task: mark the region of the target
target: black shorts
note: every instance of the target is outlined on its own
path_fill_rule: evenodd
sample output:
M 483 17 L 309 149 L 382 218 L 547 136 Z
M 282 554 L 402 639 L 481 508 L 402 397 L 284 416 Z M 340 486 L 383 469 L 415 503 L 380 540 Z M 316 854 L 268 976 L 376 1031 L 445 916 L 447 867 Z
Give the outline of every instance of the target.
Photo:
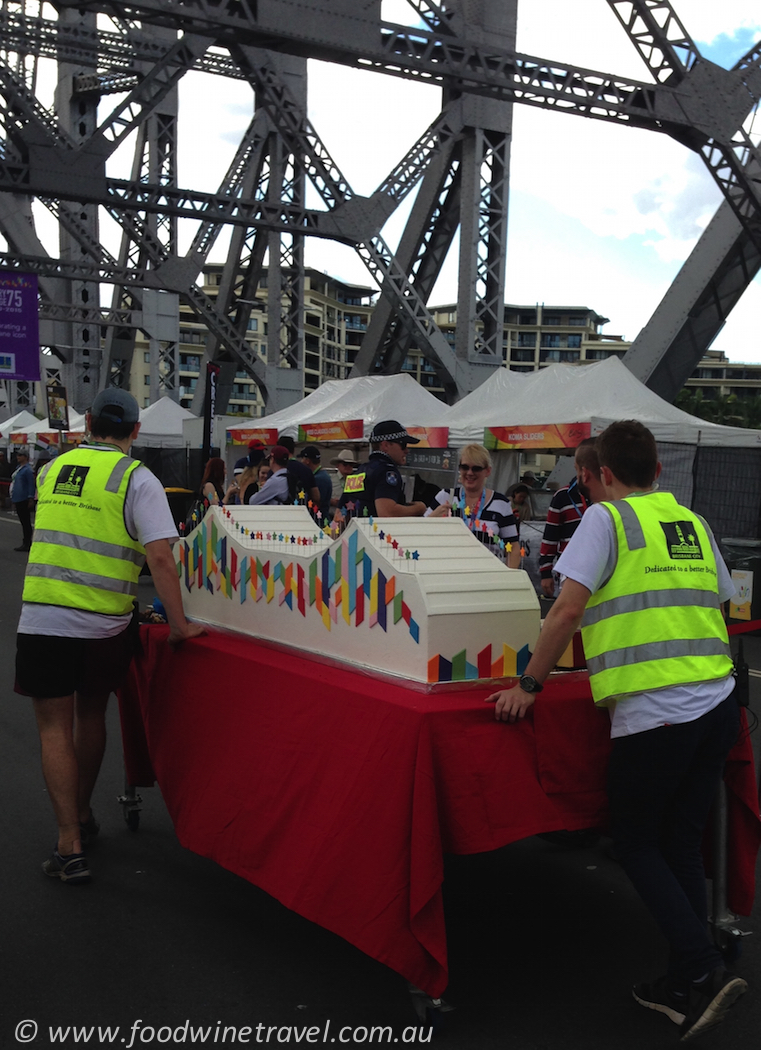
M 135 632 L 128 625 L 121 633 L 113 637 L 88 639 L 26 634 L 17 634 L 16 674 L 15 693 L 41 699 L 67 696 L 77 692 L 108 695 L 123 685 L 134 651 Z

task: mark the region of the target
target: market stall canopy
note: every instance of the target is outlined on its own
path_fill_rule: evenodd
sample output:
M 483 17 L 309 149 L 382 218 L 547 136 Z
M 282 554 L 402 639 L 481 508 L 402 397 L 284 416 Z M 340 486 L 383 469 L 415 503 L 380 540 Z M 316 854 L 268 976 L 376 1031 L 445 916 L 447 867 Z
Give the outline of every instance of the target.
M 81 414 L 70 408 L 69 409 L 69 426 L 67 432 L 76 433 L 83 433 L 85 429 L 85 414 Z M 50 426 L 49 418 L 39 421 L 35 419 L 34 424 L 25 428 L 27 434 L 32 435 L 38 435 L 45 432 L 49 433 L 58 434 L 58 430 Z
M 166 396 L 149 406 L 140 410 L 140 418 L 141 428 L 135 445 L 139 447 L 162 448 L 184 448 L 183 421 L 197 418 L 194 414 Z
M 265 417 L 245 423 L 240 422 L 229 428 L 227 432 L 251 430 L 272 430 L 298 440 L 301 425 L 361 420 L 365 440 L 376 422 L 387 419 L 397 419 L 403 426 L 442 427 L 446 406 L 409 376 L 404 374 L 392 376 L 374 376 L 328 381 L 298 403 Z M 337 434 L 334 440 L 345 440 L 345 436 Z M 325 434 L 322 440 L 333 440 Z
M 56 428 L 51 427 L 48 417 L 42 420 L 33 419 L 33 424 L 17 429 L 12 430 L 8 436 L 14 445 L 26 445 L 33 446 L 44 455 L 48 449 L 57 450 L 61 436 L 64 444 L 77 444 L 83 439 L 85 430 L 85 415 L 69 408 L 69 426 L 67 430 L 62 432 Z
M 0 439 L 7 439 L 11 431 L 18 430 L 36 426 L 39 421 L 32 413 L 26 410 L 21 410 L 14 415 L 0 422 Z
M 574 447 L 585 436 L 598 434 L 613 421 L 635 418 L 649 427 L 658 441 L 711 446 L 758 447 L 761 443 L 761 431 L 714 424 L 680 410 L 651 391 L 616 358 L 609 358 L 593 364 L 581 365 L 556 364 L 537 372 L 519 373 L 500 367 L 479 387 L 445 412 L 440 422 L 449 427 L 451 444 L 460 446 L 470 441 L 483 442 L 486 427 L 501 433 L 506 441 L 493 447 Z M 511 437 L 520 438 L 522 429 L 527 440 L 510 442 Z M 553 446 L 553 433 L 558 443 Z

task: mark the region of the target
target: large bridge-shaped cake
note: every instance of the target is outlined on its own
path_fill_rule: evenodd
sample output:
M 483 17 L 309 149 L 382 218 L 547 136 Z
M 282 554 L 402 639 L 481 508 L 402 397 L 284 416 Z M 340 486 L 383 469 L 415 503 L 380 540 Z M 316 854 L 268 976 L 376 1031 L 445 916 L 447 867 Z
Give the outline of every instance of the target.
M 508 568 L 456 518 L 354 518 L 342 534 L 319 529 L 304 506 L 212 507 L 198 526 L 175 547 L 185 610 L 190 618 L 378 672 L 428 684 L 504 677 L 522 673 L 540 630 L 539 602 L 526 572 Z

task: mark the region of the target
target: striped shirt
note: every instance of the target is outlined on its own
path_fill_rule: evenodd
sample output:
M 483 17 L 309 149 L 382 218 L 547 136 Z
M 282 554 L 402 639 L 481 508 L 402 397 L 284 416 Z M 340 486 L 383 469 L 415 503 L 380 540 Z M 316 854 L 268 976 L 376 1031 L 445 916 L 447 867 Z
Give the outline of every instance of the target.
M 469 509 L 471 513 L 466 515 L 461 509 L 455 512 L 456 516 L 462 517 L 466 524 L 481 542 L 489 544 L 488 531 L 479 530 L 475 521 L 483 522 L 492 533 L 507 543 L 518 542 L 518 527 L 509 498 L 498 492 L 494 491 L 488 501 Z M 449 490 L 440 490 L 435 497 L 436 502 L 440 505 L 462 499 L 461 489 L 457 487 L 453 492 Z
M 551 579 L 555 561 L 567 546 L 575 532 L 588 505 L 586 500 L 579 490 L 577 482 L 575 478 L 569 486 L 559 489 L 552 498 L 548 510 L 546 523 L 538 561 L 541 579 Z

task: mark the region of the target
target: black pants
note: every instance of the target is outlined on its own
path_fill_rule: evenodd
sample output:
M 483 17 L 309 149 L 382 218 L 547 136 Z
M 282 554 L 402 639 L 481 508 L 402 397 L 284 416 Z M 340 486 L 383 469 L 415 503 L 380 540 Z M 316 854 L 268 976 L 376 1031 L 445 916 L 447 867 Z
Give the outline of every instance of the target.
M 23 539 L 21 545 L 28 549 L 31 547 L 32 539 L 31 506 L 31 501 L 25 500 L 13 504 L 22 527 Z
M 614 739 L 608 777 L 612 834 L 624 869 L 670 944 L 668 975 L 671 985 L 678 988 L 723 964 L 722 957 L 709 936 L 707 925 L 707 891 L 701 851 L 704 828 L 723 773 L 726 757 L 738 738 L 739 710 L 733 694 L 698 720 Z

